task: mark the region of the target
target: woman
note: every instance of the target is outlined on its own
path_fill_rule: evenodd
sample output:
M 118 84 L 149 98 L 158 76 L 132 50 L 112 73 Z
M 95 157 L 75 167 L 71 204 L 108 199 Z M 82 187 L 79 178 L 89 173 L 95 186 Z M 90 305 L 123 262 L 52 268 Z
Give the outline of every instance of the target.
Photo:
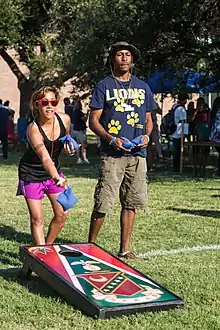
M 69 116 L 63 113 L 56 113 L 56 108 L 59 102 L 59 94 L 56 88 L 44 87 L 32 94 L 30 105 L 32 112 L 33 121 L 29 125 L 27 129 L 27 134 L 28 146 L 27 150 L 21 159 L 19 165 L 19 182 L 17 195 L 24 195 L 29 210 L 30 218 L 31 232 L 36 245 L 52 244 L 63 227 L 68 215 L 68 211 L 63 211 L 61 205 L 56 201 L 56 197 L 65 190 L 68 184 L 66 179 L 60 170 L 59 158 L 63 145 L 58 139 L 65 135 L 69 135 L 70 125 L 70 120 Z M 42 202 L 45 193 L 49 199 L 53 209 L 54 215 L 49 227 L 47 235 L 45 240 L 44 232 Z M 71 154 L 74 152 L 74 149 L 69 150 L 65 144 L 64 150 Z
M 211 139 L 212 141 L 220 144 L 220 97 L 216 97 L 213 103 L 213 105 L 211 113 L 212 126 L 211 131 Z M 219 147 L 215 147 L 219 155 L 218 160 L 218 175 L 220 175 L 220 145 Z
M 188 140 L 190 141 L 190 136 L 193 135 L 194 127 L 194 123 L 192 119 L 193 118 L 195 114 L 195 110 L 194 103 L 195 102 L 191 101 L 188 103 L 187 112 L 187 121 L 189 124 Z

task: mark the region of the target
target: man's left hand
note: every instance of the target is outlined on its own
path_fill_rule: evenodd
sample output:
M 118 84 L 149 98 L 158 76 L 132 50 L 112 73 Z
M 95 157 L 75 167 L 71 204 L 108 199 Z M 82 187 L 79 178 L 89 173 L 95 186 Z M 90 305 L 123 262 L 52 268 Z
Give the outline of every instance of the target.
M 143 142 L 143 143 L 137 145 L 138 148 L 143 149 L 141 148 L 146 148 L 147 147 L 150 140 L 149 136 L 147 135 L 143 135 L 142 134 L 141 139 Z

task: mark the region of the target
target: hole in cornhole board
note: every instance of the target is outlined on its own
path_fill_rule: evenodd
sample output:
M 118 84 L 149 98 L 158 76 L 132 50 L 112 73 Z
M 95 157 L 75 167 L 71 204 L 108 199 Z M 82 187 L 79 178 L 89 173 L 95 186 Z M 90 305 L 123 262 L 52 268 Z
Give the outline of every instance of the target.
M 73 258 L 77 257 L 81 257 L 83 254 L 81 252 L 77 251 L 70 251 L 66 250 L 68 251 L 63 250 L 65 251 L 60 251 L 59 253 L 64 256 L 67 257 L 75 257 Z

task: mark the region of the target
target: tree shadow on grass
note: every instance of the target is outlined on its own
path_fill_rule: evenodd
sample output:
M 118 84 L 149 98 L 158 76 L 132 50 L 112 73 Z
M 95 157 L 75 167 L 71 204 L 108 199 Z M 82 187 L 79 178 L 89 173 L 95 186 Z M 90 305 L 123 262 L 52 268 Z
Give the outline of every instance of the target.
M 0 225 L 0 237 L 6 240 L 13 241 L 20 243 L 22 244 L 20 245 L 33 245 L 33 239 L 31 234 L 24 232 L 18 231 L 14 228 L 13 227 L 1 224 Z M 61 238 L 57 238 L 55 242 L 57 244 L 67 244 L 75 242 L 74 240 L 69 240 Z
M 66 300 L 64 297 L 57 292 L 47 283 L 34 273 L 33 273 L 28 277 L 26 278 L 22 276 L 21 267 L 10 267 L 12 268 L 0 269 L 0 277 L 1 277 L 8 282 L 14 282 L 20 285 L 25 288 L 28 292 L 32 294 L 37 295 L 43 298 L 54 299 L 54 301 L 72 306 L 73 310 L 73 312 L 75 311 L 79 311 L 79 308 Z M 81 313 L 85 314 L 84 312 Z M 87 317 L 89 317 L 88 314 Z
M 58 298 L 64 301 L 64 299 L 53 289 L 45 282 L 39 277 L 33 273 L 29 278 L 25 278 L 21 276 L 21 267 L 11 267 L 4 269 L 0 269 L 0 277 L 5 278 L 3 279 L 9 282 L 13 281 L 17 283 L 26 288 L 29 292 L 34 294 L 39 295 L 42 297 L 51 298 Z
M 204 187 L 206 188 L 199 188 L 202 190 L 220 190 L 220 188 L 208 187 Z
M 188 214 L 200 216 L 206 217 L 219 218 L 220 216 L 220 211 L 216 210 L 208 210 L 204 209 L 196 210 L 187 209 L 179 208 L 169 208 L 167 209 L 172 210 L 176 212 Z
M 18 244 L 22 245 L 33 245 L 33 240 L 31 234 L 24 232 L 18 231 L 14 228 L 6 225 L 0 224 L 0 235 L 1 239 L 4 239 L 8 241 L 20 243 Z M 0 250 L 0 262 L 6 265 L 10 265 L 16 266 L 20 265 L 19 257 L 18 253 L 11 252 L 4 250 Z M 60 238 L 56 238 L 55 244 L 69 244 L 74 242 L 74 240 L 69 240 Z
M 39 277 L 33 273 L 29 278 L 21 276 L 21 272 L 22 268 L 21 262 L 19 258 L 19 253 L 11 252 L 0 249 L 0 262 L 6 266 L 6 268 L 0 269 L 0 277 L 9 282 L 13 281 L 19 284 L 27 289 L 31 293 L 38 295 L 42 297 L 59 299 L 59 300 L 64 302 L 66 300 L 62 297 L 53 289 L 45 282 Z M 16 229 L 10 226 L 0 225 L 0 235 L 3 239 L 20 243 L 22 245 L 33 245 L 32 236 L 25 232 L 16 231 Z M 60 244 L 68 244 L 74 242 L 67 240 L 61 238 L 57 239 L 55 243 Z
M 18 254 L 16 253 L 7 251 L 0 249 L 0 262 L 5 265 L 9 265 L 15 267 L 13 266 L 17 267 L 15 266 L 20 266 L 20 263 L 18 259 Z

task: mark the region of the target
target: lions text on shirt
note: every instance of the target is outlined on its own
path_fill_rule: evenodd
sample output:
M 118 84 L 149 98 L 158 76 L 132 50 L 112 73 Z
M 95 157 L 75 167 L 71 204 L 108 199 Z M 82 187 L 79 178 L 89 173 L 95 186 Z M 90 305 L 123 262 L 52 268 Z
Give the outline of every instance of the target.
M 134 76 L 131 76 L 131 81 L 127 81 L 125 82 L 116 80 L 113 76 L 108 76 L 96 85 L 94 89 L 90 106 L 93 111 L 100 109 L 104 109 L 103 110 L 100 120 L 101 124 L 108 133 L 115 137 L 124 137 L 130 140 L 138 136 L 145 134 L 146 113 L 151 111 L 157 107 L 154 101 L 152 94 L 148 85 L 143 81 Z M 123 151 L 117 151 L 111 146 L 109 146 L 107 141 L 101 140 L 101 154 L 104 155 L 119 157 L 124 154 L 128 155 Z M 146 149 L 140 149 L 134 148 L 130 154 L 135 155 L 146 156 Z

